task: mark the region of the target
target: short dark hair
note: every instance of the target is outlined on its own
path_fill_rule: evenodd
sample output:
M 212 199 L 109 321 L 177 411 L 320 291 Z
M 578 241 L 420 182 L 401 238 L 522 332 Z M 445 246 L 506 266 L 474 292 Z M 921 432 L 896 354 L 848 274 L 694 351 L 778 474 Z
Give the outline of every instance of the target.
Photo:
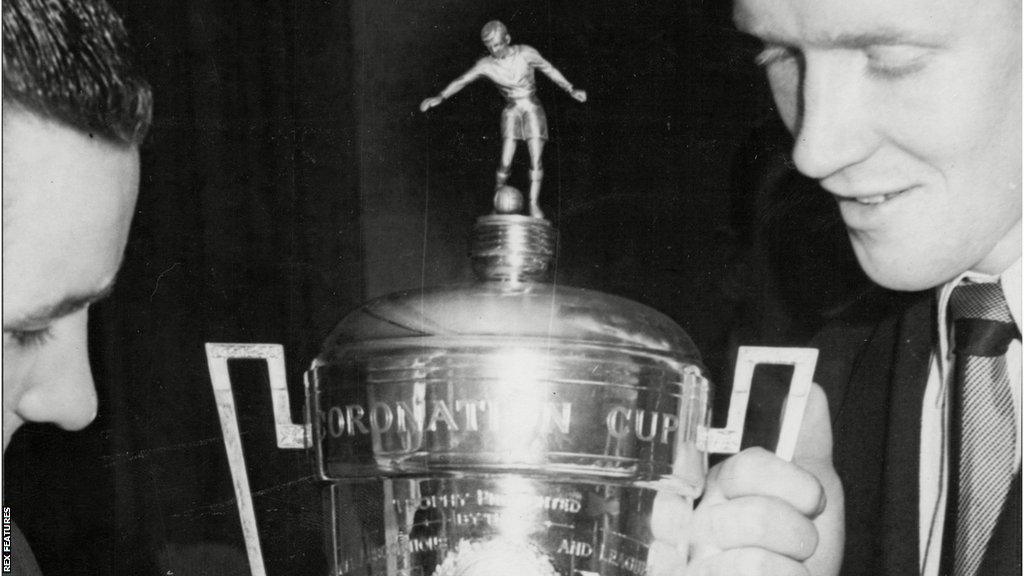
M 508 34 L 507 29 L 503 23 L 497 20 L 493 20 L 486 23 L 481 30 L 481 39 L 485 41 L 492 35 L 499 35 L 504 36 Z
M 148 83 L 137 74 L 130 59 L 128 38 L 121 19 L 105 0 L 4 0 L 2 9 L 3 41 L 3 99 L 6 103 L 88 134 L 93 134 L 113 143 L 127 146 L 140 145 L 148 130 L 152 115 L 152 94 Z

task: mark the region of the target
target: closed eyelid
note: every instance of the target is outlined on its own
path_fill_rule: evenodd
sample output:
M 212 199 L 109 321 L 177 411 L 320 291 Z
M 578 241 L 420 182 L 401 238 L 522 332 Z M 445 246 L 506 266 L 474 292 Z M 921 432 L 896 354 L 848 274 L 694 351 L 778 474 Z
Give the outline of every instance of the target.
M 934 49 L 927 47 L 903 45 L 876 45 L 864 49 L 864 52 L 870 57 L 877 59 L 884 59 L 889 58 L 903 60 L 910 60 L 926 56 L 934 52 Z
M 885 47 L 877 47 L 873 49 L 864 50 L 869 62 L 871 73 L 877 77 L 892 79 L 899 79 L 924 69 L 929 65 L 933 49 L 912 47 L 893 47 L 889 49 Z
M 51 326 L 47 326 L 43 328 L 34 330 L 4 330 L 4 334 L 14 340 L 20 347 L 35 347 L 43 345 L 53 337 L 53 330 Z

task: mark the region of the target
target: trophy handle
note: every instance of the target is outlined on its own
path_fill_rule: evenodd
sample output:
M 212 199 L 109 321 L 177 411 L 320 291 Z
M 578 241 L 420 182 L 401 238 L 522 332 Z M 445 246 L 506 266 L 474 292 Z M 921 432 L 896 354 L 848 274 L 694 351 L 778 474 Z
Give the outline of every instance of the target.
M 277 444 L 279 448 L 300 449 L 310 446 L 309 427 L 293 423 L 290 413 L 283 346 L 275 344 L 253 344 L 205 343 L 207 360 L 222 430 L 252 576 L 266 576 L 257 528 L 254 508 L 245 463 L 228 365 L 229 359 L 261 359 L 267 361 L 274 414 Z
M 739 452 L 754 370 L 758 364 L 792 365 L 794 370 L 783 413 L 778 442 L 775 451 L 776 455 L 788 461 L 792 458 L 811 386 L 818 355 L 818 349 L 802 348 L 752 347 L 746 346 L 739 348 L 726 428 L 709 429 L 707 437 L 707 452 L 732 454 Z

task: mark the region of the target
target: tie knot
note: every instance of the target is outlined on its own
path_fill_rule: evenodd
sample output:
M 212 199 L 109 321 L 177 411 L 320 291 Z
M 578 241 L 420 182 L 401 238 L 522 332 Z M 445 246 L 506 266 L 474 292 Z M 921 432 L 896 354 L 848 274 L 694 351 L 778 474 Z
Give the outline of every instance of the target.
M 1000 285 L 996 283 L 965 283 L 955 287 L 950 296 L 949 305 L 950 314 L 954 321 L 961 318 L 976 318 L 1001 322 L 1013 322 L 1010 310 Z
M 955 352 L 976 356 L 999 356 L 1004 355 L 1011 341 L 1021 336 L 1014 322 L 1004 295 L 999 285 L 995 283 L 970 283 L 957 286 L 951 294 L 949 303 L 950 315 L 954 322 L 954 330 L 956 343 Z

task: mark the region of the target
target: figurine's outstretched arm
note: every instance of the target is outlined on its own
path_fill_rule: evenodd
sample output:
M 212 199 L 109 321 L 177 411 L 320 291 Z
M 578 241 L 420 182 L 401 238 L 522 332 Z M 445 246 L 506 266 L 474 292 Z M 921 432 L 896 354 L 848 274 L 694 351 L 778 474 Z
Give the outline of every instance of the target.
M 568 93 L 571 97 L 580 102 L 586 102 L 587 96 L 585 91 L 573 87 L 572 83 L 568 81 L 560 71 L 555 68 L 552 64 L 542 57 L 540 53 L 531 47 L 523 45 L 522 49 L 533 67 L 541 71 L 547 76 L 557 85 Z
M 424 112 L 431 108 L 435 107 L 461 90 L 467 85 L 481 76 L 479 65 L 474 65 L 472 68 L 454 80 L 437 96 L 428 98 L 422 101 L 420 105 L 420 111 Z

